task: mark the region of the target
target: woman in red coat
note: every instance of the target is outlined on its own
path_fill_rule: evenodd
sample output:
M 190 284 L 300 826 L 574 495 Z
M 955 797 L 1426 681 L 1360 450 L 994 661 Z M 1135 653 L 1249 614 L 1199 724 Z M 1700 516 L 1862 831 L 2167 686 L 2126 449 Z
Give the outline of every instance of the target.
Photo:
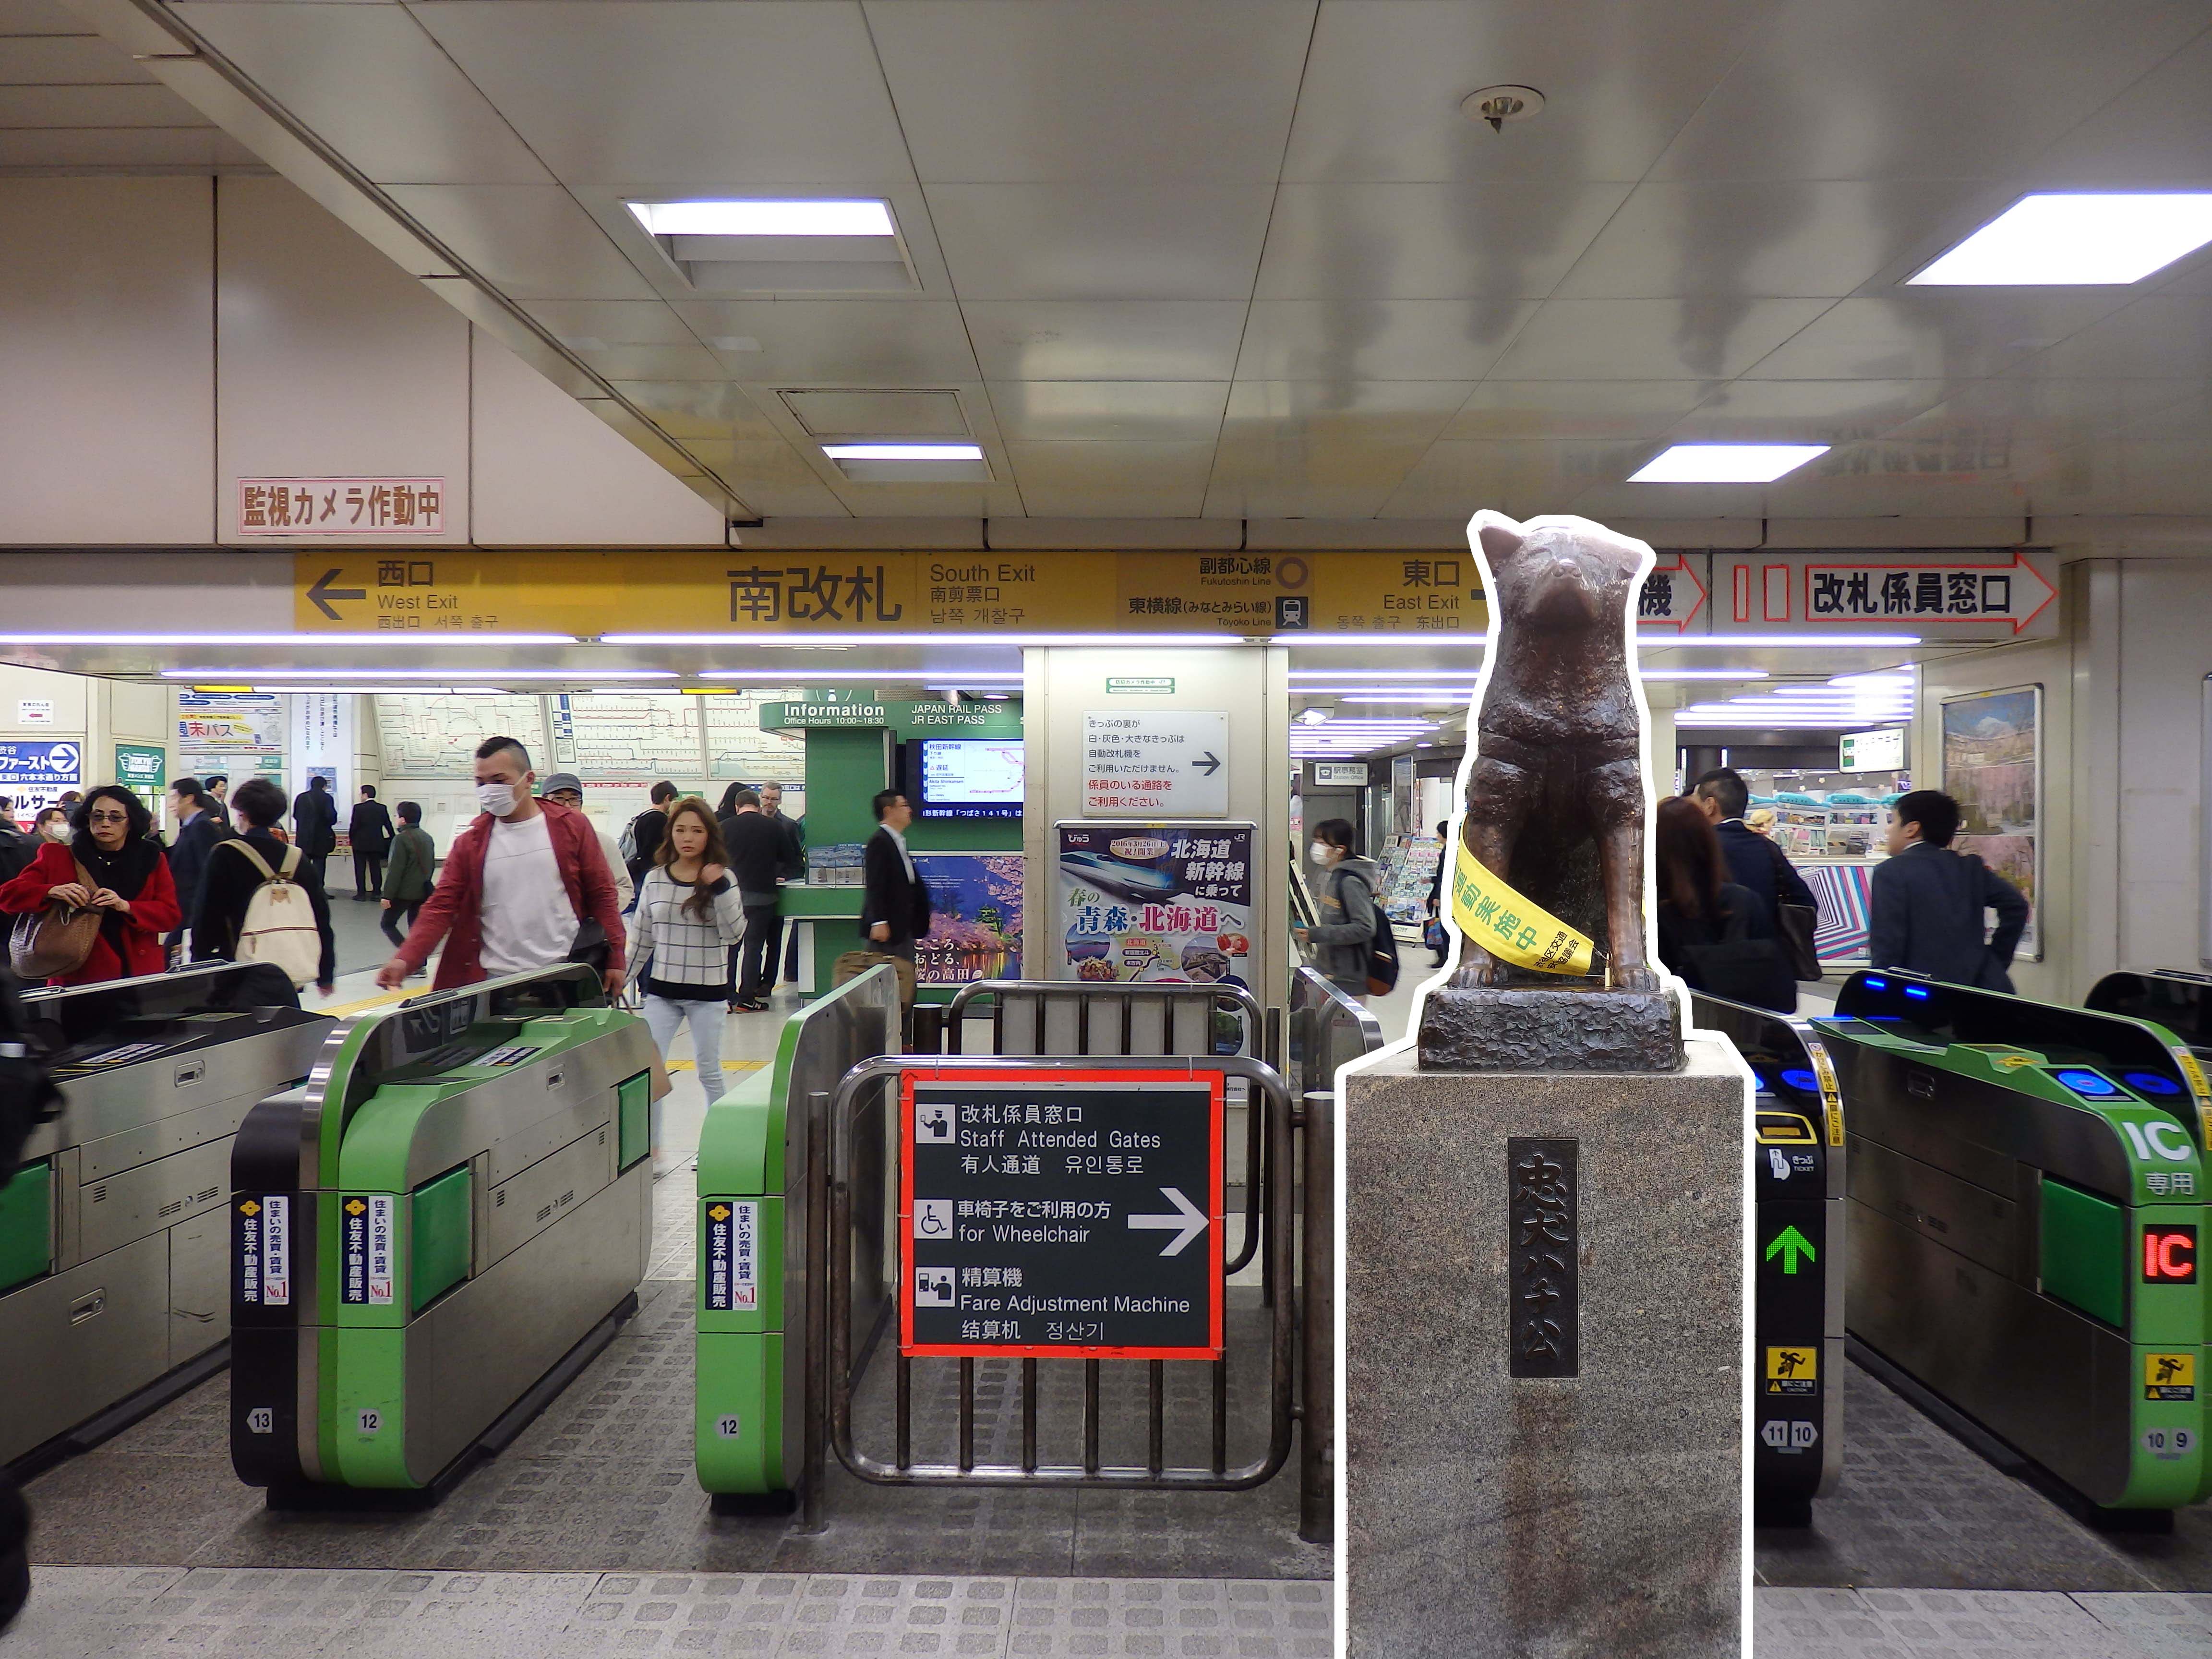
M 167 967 L 164 937 L 180 924 L 180 908 L 163 848 L 152 834 L 150 813 L 130 791 L 110 784 L 94 788 L 75 809 L 71 843 L 46 842 L 31 865 L 0 888 L 0 912 L 18 915 L 36 913 L 55 900 L 102 911 L 102 925 L 85 962 L 76 971 L 51 979 L 52 985 L 78 985 L 161 973 Z M 92 879 L 88 887 L 78 873 L 79 865 Z

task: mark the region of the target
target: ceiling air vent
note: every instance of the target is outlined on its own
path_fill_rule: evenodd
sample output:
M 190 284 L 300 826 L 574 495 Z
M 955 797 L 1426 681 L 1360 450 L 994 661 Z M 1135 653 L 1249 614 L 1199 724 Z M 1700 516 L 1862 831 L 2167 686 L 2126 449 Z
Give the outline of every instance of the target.
M 661 252 L 690 286 L 704 293 L 872 293 L 911 291 L 920 288 L 886 201 L 725 200 L 628 204 Z

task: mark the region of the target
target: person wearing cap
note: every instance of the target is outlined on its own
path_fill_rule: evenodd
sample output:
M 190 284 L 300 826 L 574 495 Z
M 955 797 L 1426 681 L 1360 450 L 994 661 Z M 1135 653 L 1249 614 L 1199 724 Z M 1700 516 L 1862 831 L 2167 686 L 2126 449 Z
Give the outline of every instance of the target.
M 602 844 L 620 899 L 619 909 L 628 915 L 634 901 L 634 883 L 616 841 L 596 819 L 589 819 Z M 577 775 L 562 772 L 548 775 L 540 791 L 540 798 L 581 812 L 584 787 Z

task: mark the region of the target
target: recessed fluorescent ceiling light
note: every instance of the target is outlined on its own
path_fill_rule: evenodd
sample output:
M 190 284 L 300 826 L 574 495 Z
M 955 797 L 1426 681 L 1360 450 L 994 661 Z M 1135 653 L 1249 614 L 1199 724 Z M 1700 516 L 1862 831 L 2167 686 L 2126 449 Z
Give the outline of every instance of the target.
M 819 635 L 737 632 L 674 634 L 606 634 L 598 642 L 614 645 L 787 647 L 813 649 L 848 649 L 862 647 L 975 645 L 991 647 L 1056 646 L 1076 647 L 1121 647 L 1139 638 L 1182 647 L 1239 647 L 1247 642 L 1241 635 L 1176 633 L 1025 634 L 1012 630 L 1001 633 L 898 633 Z M 802 669 L 793 671 L 805 676 L 811 672 Z
M 979 446 L 970 443 L 860 443 L 824 445 L 824 453 L 835 460 L 892 462 L 934 462 L 981 459 L 983 454 Z
M 365 645 L 383 647 L 412 646 L 571 645 L 581 642 L 577 635 L 564 634 L 506 634 L 487 631 L 429 632 L 395 630 L 356 634 L 286 633 L 283 634 L 0 633 L 0 644 L 76 644 L 183 645 L 197 647 L 264 645 L 335 647 Z
M 1771 482 L 1828 450 L 1827 445 L 1741 444 L 1676 444 L 1657 455 L 1627 481 L 1724 483 Z
M 2109 285 L 2132 283 L 2212 240 L 2212 193 L 2154 192 L 2151 193 L 2046 193 L 2029 195 L 1909 279 L 1908 285 Z
M 499 695 L 493 690 L 480 687 L 461 688 L 437 685 L 412 684 L 403 686 L 325 684 L 261 684 L 247 688 L 255 693 L 274 695 L 349 695 L 402 696 L 444 696 L 464 697 L 491 697 Z
M 631 211 L 651 235 L 881 237 L 896 234 L 887 204 L 880 199 L 757 199 L 629 204 Z
M 672 679 L 678 677 L 674 671 L 644 669 L 617 671 L 581 671 L 568 670 L 382 667 L 365 668 L 349 664 L 342 672 L 393 678 L 513 680 L 542 680 L 588 682 L 640 679 Z M 164 678 L 250 678 L 260 680 L 329 678 L 332 669 L 225 668 L 161 671 Z

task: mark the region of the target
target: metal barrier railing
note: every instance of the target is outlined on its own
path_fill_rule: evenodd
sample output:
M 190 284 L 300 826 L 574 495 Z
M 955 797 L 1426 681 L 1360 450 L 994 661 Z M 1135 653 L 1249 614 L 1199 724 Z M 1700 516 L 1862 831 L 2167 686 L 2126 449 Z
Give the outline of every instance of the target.
M 830 1102 L 830 1273 L 816 1276 L 810 1327 L 826 1330 L 830 1345 L 815 1376 L 829 1403 L 829 1437 L 848 1469 L 861 1479 L 882 1485 L 975 1485 L 1241 1491 L 1267 1482 L 1288 1462 L 1293 1431 L 1296 1328 L 1291 1297 L 1278 1297 L 1269 1322 L 1268 1440 L 1262 1455 L 1236 1468 L 1228 1467 L 1229 1355 L 1207 1362 L 1212 1372 L 1212 1454 L 1206 1467 L 1170 1467 L 1165 1461 L 1164 1360 L 1020 1359 L 1021 1464 L 978 1466 L 975 1454 L 976 1398 L 975 1359 L 958 1358 L 958 1452 L 956 1464 L 916 1463 L 913 1456 L 914 1360 L 902 1352 L 896 1359 L 894 1455 L 886 1461 L 854 1443 L 853 1405 L 857 1385 L 851 1374 L 850 1253 L 854 1147 L 865 1133 L 863 1121 L 904 1074 L 943 1067 L 942 1056 L 879 1056 L 848 1072 Z M 1268 1211 L 1279 1217 L 1290 1214 L 1292 1103 L 1282 1077 L 1267 1065 L 1245 1056 L 982 1056 L 961 1062 L 962 1073 L 1051 1069 L 1159 1072 L 1163 1058 L 1182 1059 L 1194 1076 L 1211 1071 L 1247 1083 L 1270 1151 Z M 1107 1467 L 1101 1459 L 1102 1369 L 1106 1364 L 1146 1365 L 1148 1455 L 1144 1467 Z M 1082 1462 L 1072 1464 L 1044 1463 L 1037 1443 L 1042 1364 L 1083 1367 Z M 1291 1282 L 1291 1229 L 1270 1228 L 1267 1243 L 1275 1279 Z M 1308 1215 L 1308 1237 L 1334 1226 L 1332 1215 Z M 894 1282 L 905 1282 L 905 1240 L 893 1229 L 899 1266 Z M 1304 1369 L 1334 1361 L 1309 1352 Z
M 1298 1090 L 1301 1184 L 1299 1211 L 1308 1219 L 1302 1239 L 1299 1309 L 1303 1363 L 1299 1395 L 1301 1537 L 1316 1543 L 1333 1542 L 1335 1476 L 1334 1408 L 1336 1107 L 1335 1079 L 1341 1066 L 1383 1046 L 1383 1031 L 1372 1013 L 1309 967 L 1293 973 L 1289 1010 L 1290 1057 L 1286 1070 Z
M 986 980 L 962 988 L 942 1016 L 948 1054 L 963 1054 L 968 1006 L 980 997 L 992 1000 L 993 1054 L 1186 1057 L 1213 1056 L 1218 1049 L 1216 1016 L 1225 1009 L 1239 1017 L 1240 1046 L 1254 1046 L 1260 1058 L 1280 1070 L 1279 1029 L 1246 986 L 1218 983 Z M 1264 1207 L 1266 1147 L 1256 1113 L 1247 1109 L 1245 1148 L 1246 1196 L 1243 1236 L 1227 1270 L 1233 1274 L 1250 1265 L 1264 1230 L 1275 1224 Z M 1263 1299 L 1272 1305 L 1275 1289 L 1273 1276 L 1263 1262 Z M 1096 1009 L 1107 1011 L 1106 1019 L 1094 1018 Z

